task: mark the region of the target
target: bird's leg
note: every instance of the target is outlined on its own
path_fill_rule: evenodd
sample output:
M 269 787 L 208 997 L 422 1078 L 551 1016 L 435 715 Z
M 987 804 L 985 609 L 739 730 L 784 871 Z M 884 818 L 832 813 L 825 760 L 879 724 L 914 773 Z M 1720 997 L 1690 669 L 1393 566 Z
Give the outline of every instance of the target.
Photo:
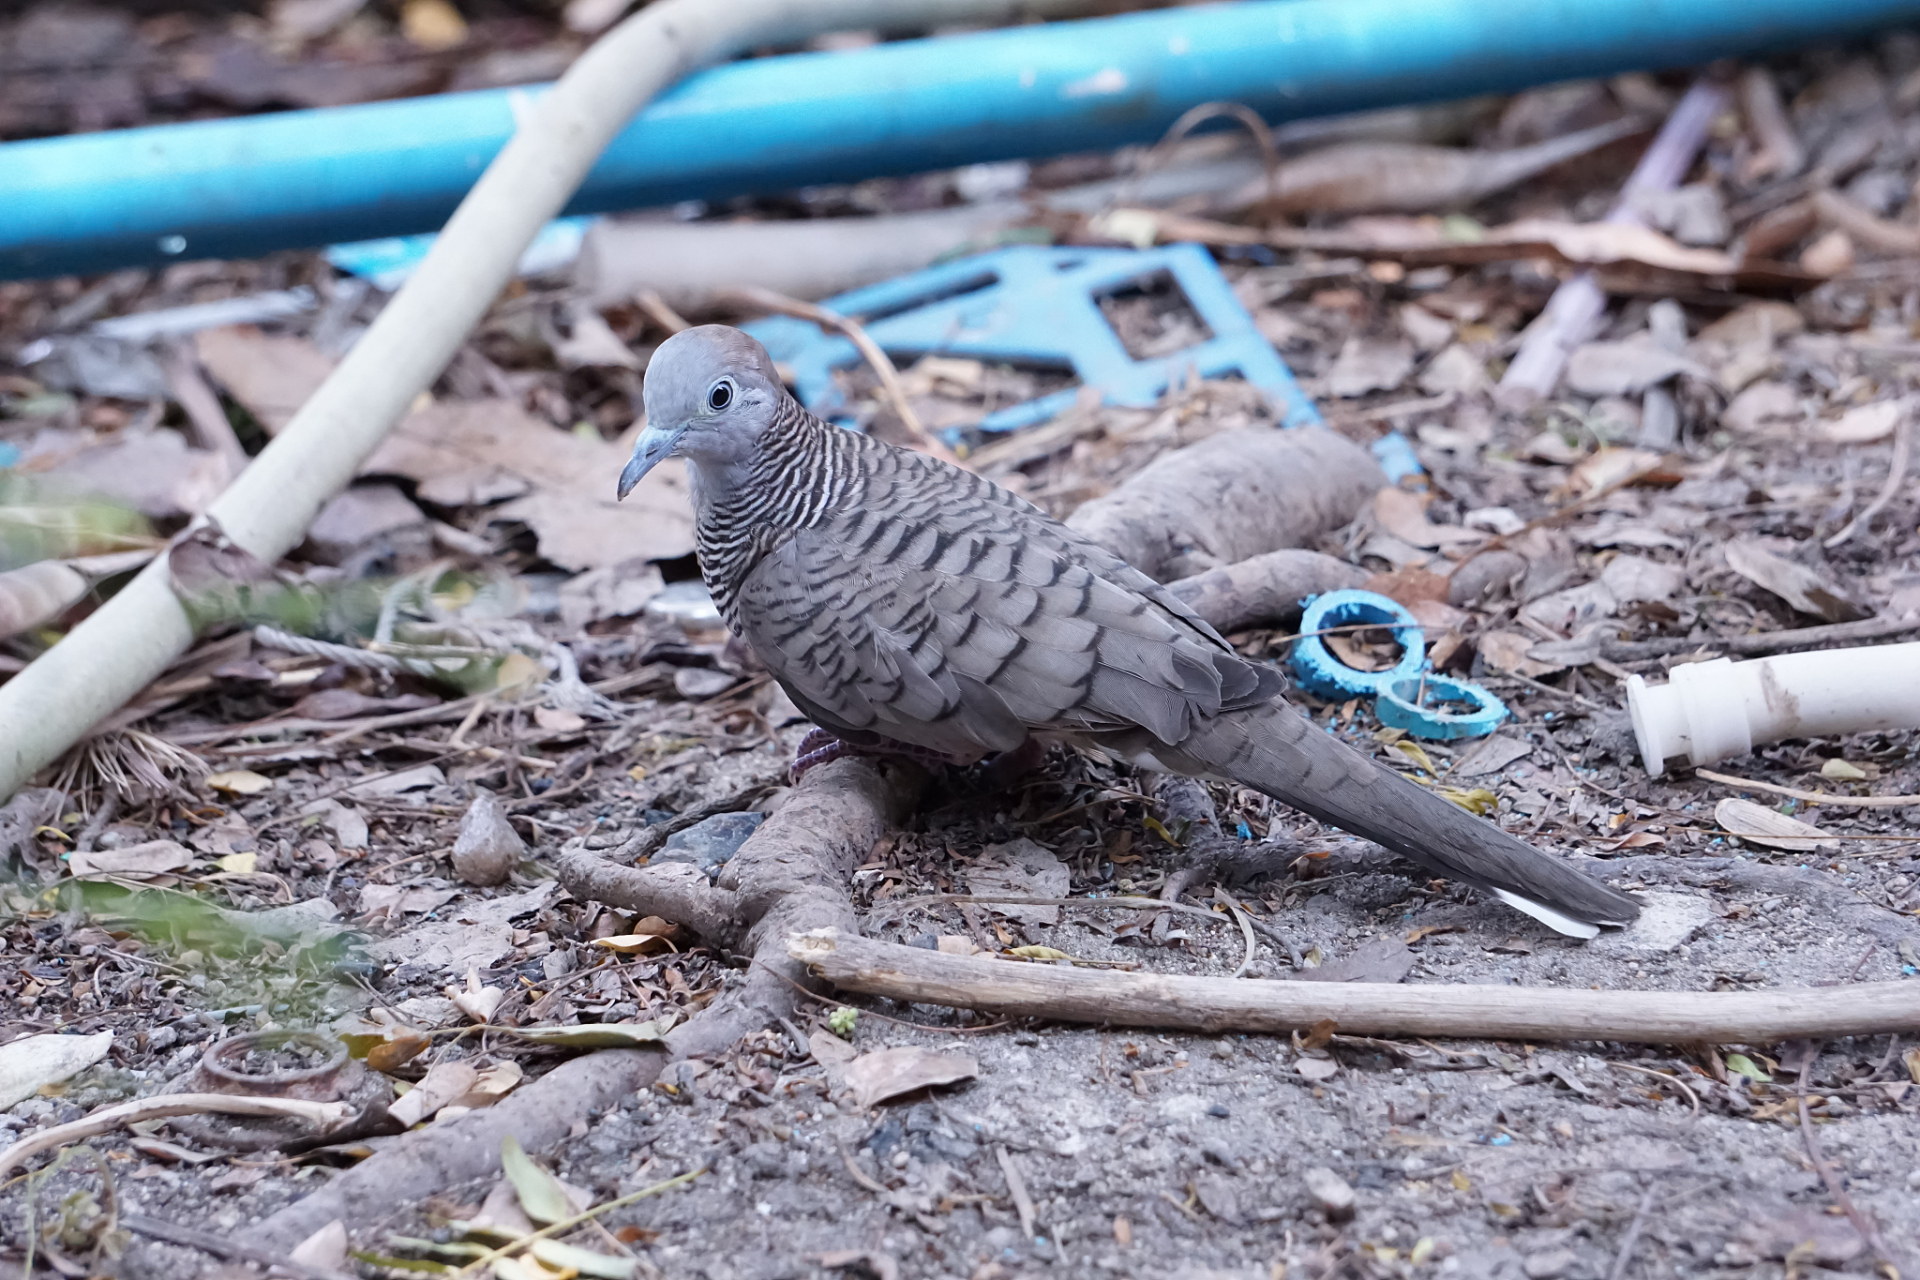
M 994 791 L 1007 789 L 1037 770 L 1045 760 L 1045 746 L 1038 740 L 1030 737 L 1020 746 L 1010 751 L 999 753 L 983 763 L 979 771 L 979 780 L 985 790 Z
M 812 768 L 847 756 L 886 757 L 905 758 L 930 769 L 957 763 L 951 756 L 905 743 L 889 742 L 869 746 L 847 743 L 826 730 L 814 726 L 803 738 L 796 748 L 794 760 L 789 768 L 789 781 L 795 784 Z

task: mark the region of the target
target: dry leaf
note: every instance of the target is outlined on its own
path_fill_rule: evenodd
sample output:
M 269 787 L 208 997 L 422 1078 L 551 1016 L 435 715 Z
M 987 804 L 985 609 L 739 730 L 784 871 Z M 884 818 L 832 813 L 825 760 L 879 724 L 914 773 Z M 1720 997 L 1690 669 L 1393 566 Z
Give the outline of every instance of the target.
M 1721 424 L 1734 432 L 1752 434 L 1773 423 L 1796 423 L 1804 419 L 1805 411 L 1798 395 L 1792 388 L 1782 383 L 1768 381 L 1754 383 L 1733 398 L 1721 415 Z
M 105 1058 L 113 1044 L 114 1032 L 103 1031 L 92 1035 L 70 1035 L 46 1034 L 23 1036 L 0 1047 L 0 1109 L 10 1108 L 49 1085 L 59 1084 Z
M 202 331 L 194 337 L 195 353 L 208 373 L 271 434 L 278 434 L 330 373 L 335 362 L 303 338 L 267 334 L 252 326 L 233 326 Z
M 495 519 L 522 521 L 534 530 L 542 557 L 573 571 L 606 567 L 635 559 L 660 560 L 686 555 L 692 550 L 692 531 L 684 468 L 671 462 L 653 470 L 623 503 L 615 498 L 614 483 L 627 458 L 624 447 L 556 429 L 533 418 L 514 401 L 443 402 L 409 416 L 383 442 L 362 469 L 369 474 L 390 474 L 415 479 L 421 500 L 444 506 L 476 505 L 511 499 L 491 512 Z
M 1373 503 L 1373 512 L 1383 531 L 1416 547 L 1431 548 L 1477 544 L 1486 540 L 1484 532 L 1449 525 L 1445 526 L 1431 523 L 1425 513 L 1425 502 L 1420 495 L 1392 486 L 1377 491 Z
M 514 1189 L 522 1209 L 530 1220 L 544 1226 L 570 1217 L 578 1212 L 558 1178 L 532 1161 L 512 1133 L 502 1139 L 501 1154 L 502 1172 Z
M 965 870 L 970 893 L 986 896 L 1065 897 L 1070 889 L 1070 873 L 1065 864 L 1049 850 L 1025 838 L 986 847 L 979 860 Z M 1056 924 L 1059 919 L 1059 908 L 1048 906 L 1023 906 L 1008 904 L 990 904 L 990 910 L 1012 919 L 1031 924 Z
M 467 1061 L 448 1061 L 434 1064 L 422 1079 L 388 1107 L 388 1114 L 408 1128 L 431 1117 L 444 1106 L 472 1090 L 479 1078 L 479 1070 Z
M 0 573 L 0 639 L 52 623 L 88 593 L 90 586 L 87 577 L 60 561 L 43 561 Z
M 1872 616 L 1814 571 L 1770 552 L 1754 540 L 1742 538 L 1728 543 L 1725 548 L 1726 563 L 1737 573 L 1779 597 L 1800 611 L 1836 623 L 1859 620 Z
M 1326 377 L 1327 390 L 1334 396 L 1345 398 L 1362 396 L 1375 391 L 1397 389 L 1414 369 L 1414 351 L 1406 341 L 1357 338 L 1347 340 Z
M 75 851 L 67 856 L 70 873 L 79 878 L 102 876 L 145 877 L 182 870 L 192 863 L 192 854 L 187 848 L 171 840 L 156 840 L 116 849 L 104 849 L 87 852 Z
M 863 1054 L 846 1065 L 843 1074 L 859 1108 L 866 1109 L 888 1099 L 930 1087 L 976 1078 L 979 1073 L 978 1063 L 971 1055 L 949 1051 L 935 1051 L 918 1047 L 898 1047 Z
M 1536 660 L 1528 655 L 1539 641 L 1529 633 L 1502 630 L 1484 633 L 1477 637 L 1476 646 L 1480 655 L 1493 670 L 1514 673 L 1534 678 L 1564 669 L 1567 664 Z
M 1722 829 L 1749 842 L 1769 847 L 1804 852 L 1836 846 L 1836 842 L 1818 828 L 1751 801 L 1732 797 L 1719 801 L 1715 809 L 1715 820 Z
M 467 24 L 457 9 L 446 0 L 404 0 L 401 16 L 402 32 L 411 43 L 430 52 L 438 52 L 458 46 L 467 39 Z
M 476 967 L 469 965 L 464 988 L 451 986 L 445 988 L 445 993 L 461 1011 L 476 1023 L 487 1024 L 494 1013 L 505 1000 L 507 993 L 504 989 L 485 987 L 479 978 Z
M 235 875 L 246 876 L 254 875 L 258 869 L 258 852 L 249 851 L 226 855 L 216 859 L 216 864 L 222 872 Z
M 230 770 L 209 775 L 204 781 L 210 789 L 236 795 L 251 796 L 273 789 L 274 783 L 272 779 L 250 770 Z
M 1682 373 L 1712 381 L 1709 371 L 1683 355 L 1665 350 L 1646 338 L 1612 342 L 1593 342 L 1582 345 L 1571 354 L 1565 373 L 1566 385 L 1576 393 L 1589 396 L 1636 394 Z
M 1889 400 L 1860 406 L 1850 410 L 1837 419 L 1819 423 L 1814 430 L 1815 437 L 1825 442 L 1839 444 L 1865 444 L 1891 438 L 1908 406 L 1901 400 Z
M 1288 158 L 1271 179 L 1261 178 L 1217 206 L 1226 211 L 1252 204 L 1263 213 L 1311 212 L 1331 213 L 1379 210 L 1417 212 L 1463 208 L 1492 193 L 1512 187 L 1545 170 L 1608 145 L 1643 128 L 1636 121 L 1615 121 L 1522 147 L 1492 150 L 1473 150 L 1415 143 L 1376 141 L 1341 143 Z
M 1625 485 L 1659 467 L 1664 456 L 1654 451 L 1632 448 L 1605 447 L 1582 460 L 1572 470 L 1568 478 L 1569 487 L 1575 495 L 1583 497 Z

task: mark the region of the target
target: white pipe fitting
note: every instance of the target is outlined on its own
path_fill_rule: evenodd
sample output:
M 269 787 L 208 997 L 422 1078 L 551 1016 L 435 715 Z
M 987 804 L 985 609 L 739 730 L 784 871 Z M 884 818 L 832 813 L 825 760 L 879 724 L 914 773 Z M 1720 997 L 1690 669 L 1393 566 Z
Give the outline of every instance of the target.
M 1627 683 L 1629 708 L 1643 763 L 1651 775 L 1660 776 L 1668 759 L 1683 755 L 1697 767 L 1749 753 L 1757 745 L 1789 738 L 1920 727 L 1920 642 L 1792 654 L 1736 663 L 1724 658 L 1674 667 L 1665 686 L 1652 686 L 1636 674 Z

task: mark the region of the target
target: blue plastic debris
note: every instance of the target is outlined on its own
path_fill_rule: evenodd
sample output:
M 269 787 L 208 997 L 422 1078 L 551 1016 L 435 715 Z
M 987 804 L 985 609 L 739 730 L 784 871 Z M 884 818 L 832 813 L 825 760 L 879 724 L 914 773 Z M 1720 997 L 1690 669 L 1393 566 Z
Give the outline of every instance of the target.
M 1492 731 L 1510 712 L 1494 694 L 1478 685 L 1427 671 L 1424 630 L 1410 612 L 1388 596 L 1349 588 L 1308 599 L 1298 639 L 1289 658 L 1302 687 L 1326 698 L 1376 697 L 1376 714 L 1383 724 L 1422 738 L 1443 740 L 1482 736 Z M 1357 625 L 1390 627 L 1402 651 L 1400 660 L 1389 671 L 1359 671 L 1335 658 L 1321 637 L 1330 630 Z M 1467 712 L 1448 712 L 1440 703 L 1469 703 L 1474 709 Z
M 334 245 L 325 251 L 330 265 L 367 280 L 384 291 L 396 291 L 421 263 L 437 238 L 437 232 L 377 239 Z M 555 219 L 540 230 L 517 264 L 518 276 L 540 275 L 565 268 L 578 259 L 587 228 L 598 219 L 583 216 Z
M 1478 684 L 1428 673 L 1424 677 L 1393 682 L 1381 687 L 1374 711 L 1383 725 L 1402 729 L 1419 738 L 1443 740 L 1485 736 L 1493 731 L 1508 715 L 1508 709 L 1493 693 Z M 1474 709 L 1458 713 L 1444 708 L 1446 703 L 1468 703 Z
M 1291 663 L 1301 684 L 1310 691 L 1327 698 L 1372 697 L 1390 683 L 1418 676 L 1425 664 L 1425 637 L 1421 625 L 1402 605 L 1384 595 L 1350 588 L 1310 598 L 1301 621 L 1301 637 L 1292 648 Z M 1389 626 L 1402 650 L 1401 658 L 1390 670 L 1373 672 L 1359 670 L 1336 659 L 1323 642 L 1323 633 L 1331 629 L 1358 625 Z
M 21 451 L 17 446 L 10 443 L 0 442 L 0 468 L 13 466 L 18 463 L 22 455 Z
M 1287 426 L 1321 425 L 1321 418 L 1202 247 L 1183 243 L 1148 250 L 1014 246 L 956 260 L 829 299 L 824 306 L 860 321 L 881 349 L 909 357 L 930 354 L 1071 368 L 1085 386 L 1100 387 L 1108 404 L 1149 408 L 1192 367 L 1208 378 L 1236 374 L 1269 393 Z M 1099 307 L 1098 299 L 1163 274 L 1172 277 L 1213 336 L 1169 355 L 1143 360 L 1131 358 Z M 846 409 L 831 373 L 861 360 L 851 341 L 793 317 L 774 317 L 745 326 L 775 357 L 793 368 L 798 396 L 814 412 L 830 419 Z M 1079 391 L 1072 388 L 989 414 L 979 425 L 986 432 L 1006 432 L 1046 421 L 1072 405 Z

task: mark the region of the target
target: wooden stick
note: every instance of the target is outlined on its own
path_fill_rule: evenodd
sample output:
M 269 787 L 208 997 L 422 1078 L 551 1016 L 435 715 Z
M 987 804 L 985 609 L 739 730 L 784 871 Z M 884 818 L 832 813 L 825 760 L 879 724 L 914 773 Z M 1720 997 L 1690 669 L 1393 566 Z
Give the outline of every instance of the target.
M 0 1150 L 0 1180 L 36 1154 L 114 1130 L 122 1126 L 145 1120 L 212 1113 L 298 1119 L 323 1131 L 345 1122 L 355 1110 L 347 1103 L 209 1093 L 182 1093 L 141 1099 L 97 1110 L 79 1120 L 41 1130 Z
M 1811 803 L 1837 807 L 1882 808 L 1900 808 L 1920 805 L 1920 795 L 1851 796 L 1800 789 L 1746 779 L 1697 767 L 1693 770 L 1696 776 L 1731 786 L 1790 797 Z
M 958 466 L 967 467 L 945 443 L 927 431 L 912 406 L 892 361 L 857 321 L 822 306 L 789 297 L 772 290 L 753 286 L 741 286 L 724 291 L 724 297 L 804 320 L 838 331 L 850 340 L 875 373 L 901 421 L 913 448 Z
M 1887 982 L 1830 988 L 1714 993 L 1686 993 L 1474 985 L 1415 985 L 1232 980 L 1010 963 L 987 957 L 961 957 L 824 930 L 789 936 L 789 954 L 839 988 L 872 995 L 1061 1021 L 1204 1031 L 1282 1032 L 1305 1029 L 1330 1018 L 1344 1033 L 1528 1040 L 1607 1040 L 1646 1043 L 1748 1043 L 1920 1030 L 1920 982 Z

